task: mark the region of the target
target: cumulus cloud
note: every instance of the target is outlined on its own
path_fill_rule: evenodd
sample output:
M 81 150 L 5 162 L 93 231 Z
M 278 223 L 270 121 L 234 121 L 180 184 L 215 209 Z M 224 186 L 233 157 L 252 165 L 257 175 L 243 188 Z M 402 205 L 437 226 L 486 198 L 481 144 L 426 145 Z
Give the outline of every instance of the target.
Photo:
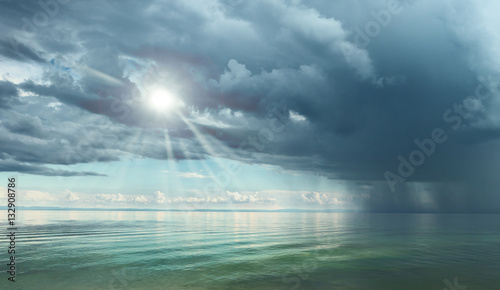
M 279 202 L 276 198 L 268 197 L 258 197 L 258 193 L 252 194 L 254 195 L 241 194 L 238 192 L 233 192 L 227 191 L 226 193 L 232 203 L 250 203 L 254 204 L 269 203 L 273 203 L 275 204 Z
M 70 191 L 69 190 L 65 197 L 66 200 L 70 202 L 74 202 L 80 200 L 79 196 L 75 193 Z
M 203 205 L 210 204 L 256 204 L 278 204 L 278 199 L 271 197 L 259 197 L 259 193 L 249 194 L 242 194 L 238 192 L 233 192 L 227 191 L 225 196 L 218 195 L 214 196 L 197 196 L 181 197 L 181 196 L 168 199 L 166 203 L 173 204 L 178 204 L 182 203 Z
M 292 111 L 290 111 L 289 114 L 290 114 L 289 116 L 290 120 L 297 122 L 302 122 L 307 120 L 308 119 L 304 116 L 299 114 L 299 113 Z
M 176 197 L 168 200 L 169 205 L 170 204 L 183 203 L 193 204 L 197 204 L 201 205 L 209 203 L 213 204 L 222 203 L 226 203 L 228 200 L 226 198 L 222 197 L 219 195 L 211 197 L 210 196 L 202 197 L 192 197 L 194 196 L 188 197 Z
M 105 194 L 99 193 L 101 194 L 97 194 L 94 196 L 94 200 L 98 202 L 125 202 L 127 201 L 125 197 L 121 194 L 120 193 L 116 194 Z
M 162 204 L 166 202 L 166 199 L 165 194 L 159 191 L 155 191 L 153 195 L 154 195 L 153 200 L 153 202 L 158 204 Z
M 137 196 L 132 199 L 132 201 L 136 203 L 143 204 L 148 203 L 149 201 L 146 197 L 141 195 L 142 196 Z
M 305 193 L 301 194 L 301 198 L 303 202 L 321 205 L 327 204 L 338 205 L 343 204 L 343 203 L 339 198 L 332 196 L 327 195 L 329 194 L 324 193 L 312 192 L 308 192 L 310 193 Z
M 21 193 L 23 194 L 23 198 L 21 198 L 25 201 L 34 202 L 45 202 L 56 201 L 57 199 L 49 193 L 36 190 L 23 190 Z

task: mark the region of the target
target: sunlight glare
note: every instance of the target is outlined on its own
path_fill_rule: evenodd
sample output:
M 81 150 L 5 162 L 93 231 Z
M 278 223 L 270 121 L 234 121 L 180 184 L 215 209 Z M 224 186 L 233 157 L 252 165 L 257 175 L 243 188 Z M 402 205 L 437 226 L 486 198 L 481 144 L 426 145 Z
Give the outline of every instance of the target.
M 179 106 L 179 102 L 173 94 L 167 91 L 163 90 L 156 90 L 151 96 L 151 105 L 157 110 L 169 110 L 175 107 Z

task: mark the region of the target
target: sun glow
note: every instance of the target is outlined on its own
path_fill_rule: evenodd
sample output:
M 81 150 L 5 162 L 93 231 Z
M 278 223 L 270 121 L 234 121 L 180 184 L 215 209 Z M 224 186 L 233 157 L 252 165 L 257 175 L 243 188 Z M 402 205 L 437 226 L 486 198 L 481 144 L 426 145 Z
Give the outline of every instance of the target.
M 182 103 L 175 95 L 170 92 L 163 90 L 156 90 L 151 96 L 150 100 L 151 104 L 152 107 L 159 111 L 171 110 L 172 109 L 178 107 L 182 105 Z

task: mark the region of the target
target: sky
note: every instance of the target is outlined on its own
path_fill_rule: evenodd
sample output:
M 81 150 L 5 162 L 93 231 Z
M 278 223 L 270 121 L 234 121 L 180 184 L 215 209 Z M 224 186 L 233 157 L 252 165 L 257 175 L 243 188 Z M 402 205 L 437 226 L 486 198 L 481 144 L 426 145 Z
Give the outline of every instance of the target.
M 216 0 L 164 1 L 0 0 L 0 170 L 3 177 L 2 192 L 7 188 L 7 177 L 17 176 L 18 206 L 45 206 L 75 208 L 217 209 L 263 209 L 354 210 L 376 212 L 456 212 L 483 213 L 500 212 L 500 148 L 500 38 L 499 1 L 362 0 Z

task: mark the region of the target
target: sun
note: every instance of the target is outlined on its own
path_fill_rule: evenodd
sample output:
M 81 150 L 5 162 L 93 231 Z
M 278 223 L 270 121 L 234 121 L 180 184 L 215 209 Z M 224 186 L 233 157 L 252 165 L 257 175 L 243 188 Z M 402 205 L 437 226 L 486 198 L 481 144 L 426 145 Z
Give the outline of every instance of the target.
M 150 101 L 150 105 L 155 109 L 159 111 L 164 111 L 173 109 L 182 105 L 182 103 L 175 95 L 168 91 L 164 90 L 155 90 L 151 95 Z
M 155 108 L 159 110 L 162 110 L 167 109 L 171 107 L 173 102 L 173 95 L 169 92 L 162 90 L 156 90 L 151 96 L 151 105 Z

